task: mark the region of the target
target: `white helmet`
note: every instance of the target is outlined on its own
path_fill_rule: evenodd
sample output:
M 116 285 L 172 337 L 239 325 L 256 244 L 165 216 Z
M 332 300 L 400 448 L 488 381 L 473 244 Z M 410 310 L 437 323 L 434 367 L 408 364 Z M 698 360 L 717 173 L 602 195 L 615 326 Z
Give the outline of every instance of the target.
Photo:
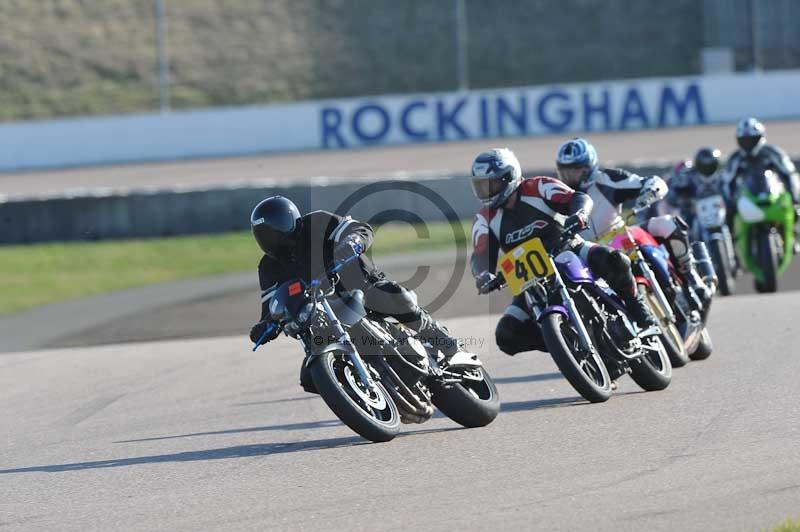
M 522 180 L 521 165 L 512 151 L 507 148 L 496 148 L 479 154 L 473 162 L 471 171 L 473 192 L 485 207 L 495 209 L 501 206 L 519 186 Z
M 766 141 L 764 137 L 765 132 L 765 128 L 763 124 L 755 118 L 751 117 L 742 120 L 737 124 L 736 139 L 739 146 L 742 150 L 749 154 L 756 153 Z

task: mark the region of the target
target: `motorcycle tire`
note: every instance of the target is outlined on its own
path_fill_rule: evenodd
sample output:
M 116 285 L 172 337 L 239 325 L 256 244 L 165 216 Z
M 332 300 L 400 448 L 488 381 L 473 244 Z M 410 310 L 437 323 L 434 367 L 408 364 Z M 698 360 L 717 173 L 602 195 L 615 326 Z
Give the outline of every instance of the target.
M 725 244 L 722 239 L 711 239 L 709 242 L 709 249 L 712 261 L 716 271 L 718 279 L 718 286 L 720 294 L 724 296 L 729 296 L 735 294 L 735 282 L 733 268 L 728 259 L 729 255 L 725 248 Z
M 639 358 L 630 362 L 631 372 L 631 377 L 644 391 L 657 391 L 662 390 L 668 387 L 671 381 L 672 375 L 672 366 L 668 355 L 660 337 L 655 336 L 645 340 L 648 343 L 658 351 L 648 350 L 646 354 Z
M 694 361 L 705 360 L 713 353 L 713 343 L 707 328 L 704 328 L 701 334 L 700 340 L 696 349 L 690 354 L 690 358 Z
M 431 400 L 436 407 L 450 419 L 463 426 L 469 428 L 483 427 L 491 423 L 497 416 L 500 411 L 500 402 L 498 390 L 494 381 L 485 368 L 478 368 L 484 378 L 481 382 L 466 380 L 462 383 L 450 384 L 446 385 L 436 380 L 430 381 L 429 388 L 432 395 Z
M 677 326 L 674 322 L 670 322 L 666 314 L 661 307 L 655 295 L 644 287 L 640 287 L 647 303 L 657 320 L 662 331 L 661 341 L 670 359 L 671 367 L 676 368 L 685 366 L 690 360 L 684 344 L 683 339 Z
M 580 395 L 590 402 L 595 403 L 606 402 L 612 394 L 612 382 L 605 364 L 597 353 L 580 359 L 576 358 L 576 351 L 578 350 L 577 335 L 568 320 L 561 313 L 551 313 L 541 318 L 541 328 L 544 341 L 556 365 L 567 380 Z M 570 331 L 567 339 L 564 335 L 565 329 Z
M 396 405 L 381 383 L 376 381 L 374 389 L 368 394 L 362 389 L 356 390 L 357 374 L 348 366 L 346 354 L 334 351 L 321 354 L 310 366 L 311 374 L 315 387 L 327 405 L 336 416 L 351 429 L 366 439 L 375 442 L 384 442 L 392 440 L 399 432 L 400 416 Z
M 760 293 L 773 293 L 777 291 L 777 274 L 778 262 L 776 253 L 774 228 L 760 234 L 757 243 L 757 257 L 759 268 L 761 269 L 764 281 L 755 283 L 756 290 Z

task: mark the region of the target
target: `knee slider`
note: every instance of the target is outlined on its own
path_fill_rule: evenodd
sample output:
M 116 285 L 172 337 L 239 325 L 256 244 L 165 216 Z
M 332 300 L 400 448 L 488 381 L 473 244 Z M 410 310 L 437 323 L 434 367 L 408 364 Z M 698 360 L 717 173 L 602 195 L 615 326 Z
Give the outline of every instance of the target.
M 498 348 L 506 354 L 513 355 L 520 352 L 517 339 L 518 336 L 516 323 L 519 323 L 513 317 L 505 316 L 499 320 L 495 330 L 495 338 Z
M 628 256 L 619 250 L 615 250 L 610 253 L 608 260 L 608 269 L 606 274 L 604 275 L 610 286 L 616 290 L 627 289 L 627 287 L 633 283 L 633 279 L 631 267 L 631 262 Z
M 630 270 L 631 265 L 631 261 L 629 257 L 620 250 L 613 250 L 609 255 L 608 259 L 608 263 L 611 270 L 612 274 L 617 272 L 626 271 Z

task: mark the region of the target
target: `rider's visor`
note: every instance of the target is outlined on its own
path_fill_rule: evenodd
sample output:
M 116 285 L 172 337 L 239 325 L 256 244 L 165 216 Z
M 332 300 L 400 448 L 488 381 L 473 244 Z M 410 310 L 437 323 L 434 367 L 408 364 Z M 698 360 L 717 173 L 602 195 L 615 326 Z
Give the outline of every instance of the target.
M 578 167 L 562 166 L 558 166 L 557 169 L 558 175 L 561 180 L 567 184 L 573 187 L 577 186 L 583 179 L 587 172 L 587 168 L 582 166 Z
M 737 139 L 739 144 L 741 148 L 747 152 L 751 152 L 762 138 L 759 134 L 758 136 L 742 136 Z
M 502 179 L 494 177 L 490 178 L 484 177 L 474 177 L 471 182 L 474 194 L 478 199 L 483 200 L 490 199 L 501 193 L 507 184 Z

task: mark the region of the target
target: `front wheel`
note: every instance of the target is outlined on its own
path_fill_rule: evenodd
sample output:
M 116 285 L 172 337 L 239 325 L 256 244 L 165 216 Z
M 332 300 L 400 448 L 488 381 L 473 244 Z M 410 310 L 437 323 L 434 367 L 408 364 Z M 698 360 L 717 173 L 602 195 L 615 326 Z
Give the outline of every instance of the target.
M 578 339 L 578 333 L 565 317 L 559 313 L 552 313 L 541 318 L 541 327 L 544 341 L 554 361 L 563 375 L 578 393 L 587 400 L 593 403 L 605 402 L 610 398 L 612 391 L 612 383 L 605 364 L 597 353 L 583 353 Z
M 684 367 L 689 361 L 689 357 L 685 347 L 683 338 L 675 322 L 669 320 L 667 314 L 652 291 L 643 287 L 639 289 L 644 291 L 645 299 L 657 320 L 662 331 L 661 337 L 661 341 L 668 355 L 672 367 Z
M 376 381 L 371 389 L 367 389 L 361 382 L 346 353 L 340 352 L 328 352 L 320 355 L 312 363 L 310 370 L 312 378 L 317 390 L 327 405 L 339 419 L 354 431 L 363 437 L 374 442 L 385 442 L 393 439 L 399 431 L 400 419 L 397 407 L 381 383 Z
M 756 290 L 761 293 L 773 293 L 777 291 L 777 276 L 778 262 L 776 250 L 775 235 L 774 228 L 761 234 L 757 242 L 757 254 L 758 266 L 761 271 L 763 278 L 763 282 L 756 281 L 755 286 Z
M 647 391 L 655 391 L 662 390 L 668 387 L 671 381 L 672 373 L 672 368 L 669 357 L 661 341 L 660 337 L 655 336 L 644 339 L 644 343 L 645 354 L 638 359 L 630 362 L 631 372 L 631 378 L 643 389 Z
M 700 340 L 697 347 L 689 357 L 694 361 L 707 359 L 713 352 L 713 343 L 707 328 L 704 328 L 701 334 Z
M 725 243 L 721 237 L 716 239 L 711 239 L 709 249 L 712 261 L 716 271 L 718 279 L 718 285 L 721 295 L 728 296 L 735 293 L 734 265 L 729 262 L 730 253 L 725 248 Z
M 446 385 L 436 380 L 431 381 L 429 388 L 432 394 L 431 399 L 434 405 L 449 418 L 464 427 L 471 428 L 486 426 L 494 420 L 500 411 L 500 401 L 497 388 L 492 378 L 484 368 L 473 368 L 464 372 L 464 380 L 460 383 Z

